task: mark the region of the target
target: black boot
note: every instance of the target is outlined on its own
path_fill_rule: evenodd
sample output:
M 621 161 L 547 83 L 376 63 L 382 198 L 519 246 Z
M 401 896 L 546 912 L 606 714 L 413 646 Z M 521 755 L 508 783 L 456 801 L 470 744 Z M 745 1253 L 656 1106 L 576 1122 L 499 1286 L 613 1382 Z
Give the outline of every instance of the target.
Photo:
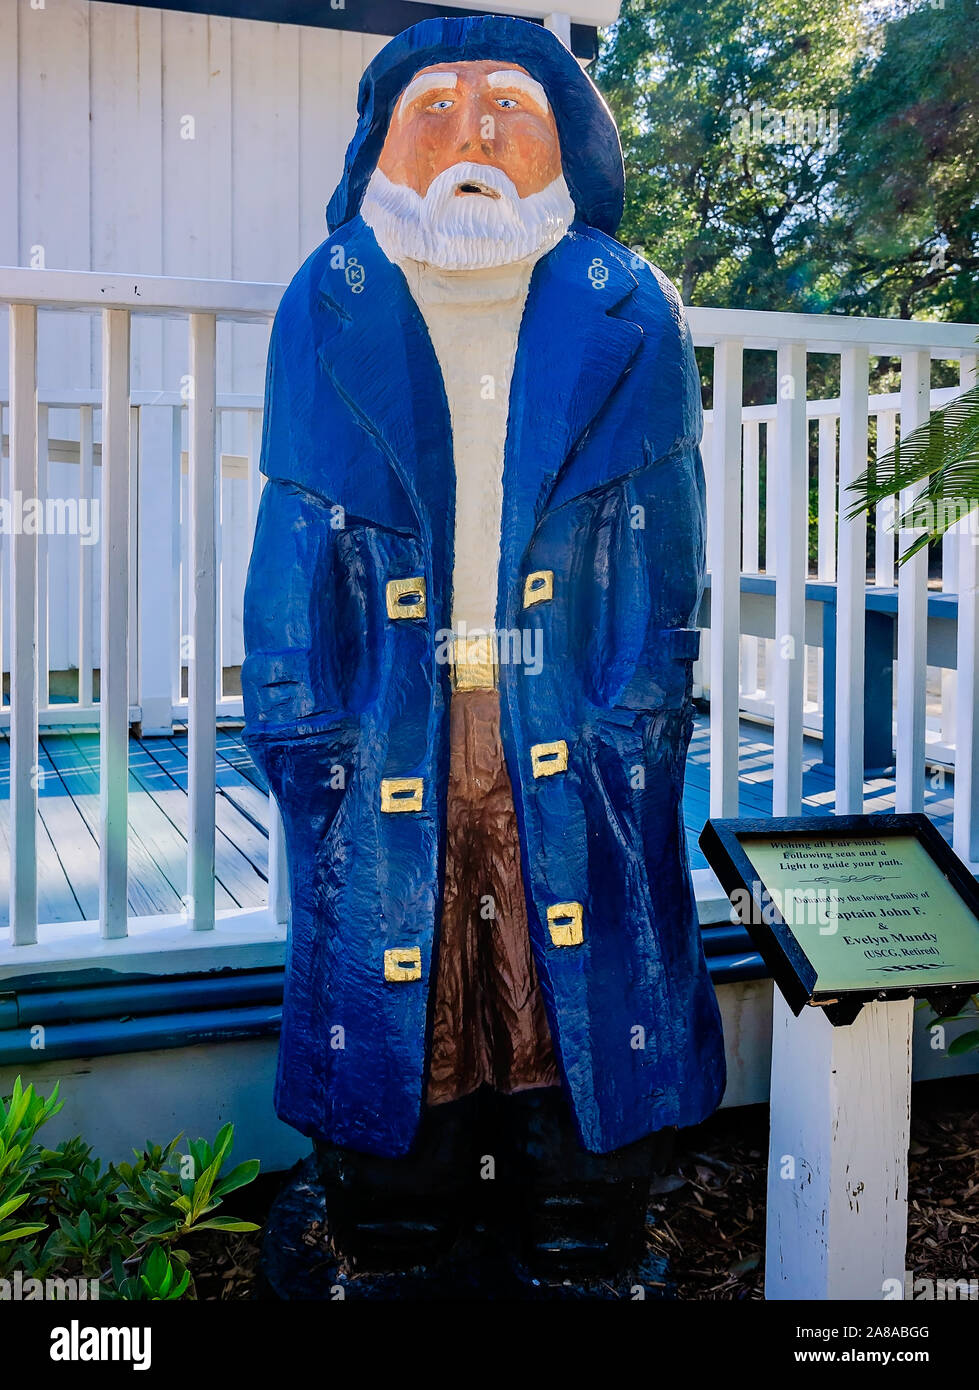
M 471 1225 L 477 1165 L 475 1154 L 475 1096 L 433 1107 L 425 1111 L 414 1150 L 404 1158 L 384 1158 L 324 1144 L 316 1144 L 317 1165 L 325 1192 L 328 1228 L 335 1252 L 352 1273 L 402 1271 L 434 1265 L 448 1254 L 458 1237 Z
M 600 1155 L 587 1152 L 581 1146 L 567 1102 L 560 1090 L 548 1088 L 500 1098 L 502 1112 L 506 1117 L 507 1148 L 506 1171 L 507 1199 L 512 1213 L 516 1250 L 532 1275 L 545 1281 L 584 1280 L 593 1277 L 607 1278 L 635 1266 L 646 1252 L 645 1227 L 651 1177 L 666 1167 L 673 1149 L 674 1130 L 663 1130 L 617 1151 Z

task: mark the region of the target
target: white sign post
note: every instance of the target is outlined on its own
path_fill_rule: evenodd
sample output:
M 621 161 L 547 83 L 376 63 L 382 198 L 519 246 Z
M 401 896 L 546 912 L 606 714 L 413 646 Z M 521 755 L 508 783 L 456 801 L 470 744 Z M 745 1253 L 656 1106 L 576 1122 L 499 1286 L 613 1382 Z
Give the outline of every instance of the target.
M 867 1003 L 850 1026 L 832 1027 L 820 1007 L 807 1006 L 796 1019 L 776 987 L 774 1003 L 765 1291 L 768 1300 L 880 1300 L 904 1284 L 907 1232 L 907 1201 L 913 999 Z

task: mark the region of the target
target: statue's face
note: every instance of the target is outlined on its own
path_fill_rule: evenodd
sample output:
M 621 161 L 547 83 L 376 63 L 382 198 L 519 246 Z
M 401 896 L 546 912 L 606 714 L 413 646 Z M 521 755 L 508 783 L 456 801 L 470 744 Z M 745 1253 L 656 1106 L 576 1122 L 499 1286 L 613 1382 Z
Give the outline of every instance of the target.
M 512 181 L 520 200 L 544 190 L 561 174 L 561 154 L 556 124 L 542 86 L 518 65 L 495 59 L 441 64 L 422 69 L 405 88 L 396 107 L 377 166 L 392 183 L 408 187 L 423 199 L 436 178 L 457 164 L 485 165 L 502 171 Z M 500 198 L 498 184 L 481 187 L 478 179 L 460 180 L 452 196 L 464 199 Z
M 407 84 L 395 107 L 382 151 L 363 198 L 361 212 L 388 254 L 450 270 L 488 269 L 544 253 L 557 243 L 574 219 L 575 207 L 563 173 L 556 123 L 544 88 L 522 67 L 499 59 L 437 64 L 420 70 Z

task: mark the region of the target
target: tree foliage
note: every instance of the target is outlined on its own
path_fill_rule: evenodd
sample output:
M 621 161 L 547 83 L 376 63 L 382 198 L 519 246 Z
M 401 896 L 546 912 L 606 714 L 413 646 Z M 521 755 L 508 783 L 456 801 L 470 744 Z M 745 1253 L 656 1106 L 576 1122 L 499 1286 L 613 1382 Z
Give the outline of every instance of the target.
M 687 0 L 624 0 L 620 20 L 606 35 L 594 73 L 619 123 L 627 169 L 627 203 L 620 236 L 640 248 L 673 276 L 687 302 L 734 307 L 976 318 L 979 239 L 976 180 L 979 133 L 979 47 L 976 43 L 977 0 L 919 0 L 913 5 L 876 6 L 854 0 L 719 0 L 694 9 Z

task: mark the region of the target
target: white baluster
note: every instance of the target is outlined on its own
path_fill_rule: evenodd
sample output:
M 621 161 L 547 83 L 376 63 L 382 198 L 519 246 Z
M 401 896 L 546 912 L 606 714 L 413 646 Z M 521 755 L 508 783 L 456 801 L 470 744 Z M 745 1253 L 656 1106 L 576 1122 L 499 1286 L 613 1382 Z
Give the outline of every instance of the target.
M 190 925 L 197 931 L 214 927 L 215 808 L 217 615 L 216 556 L 216 322 L 214 314 L 190 315 L 190 372 L 193 388 L 190 409 L 189 450 L 190 584 L 189 747 L 188 830 L 189 851 L 188 888 Z
M 139 645 L 138 534 L 140 459 L 140 446 L 139 407 L 131 407 L 130 414 L 129 565 L 129 574 L 132 578 L 129 588 L 129 621 L 128 630 L 131 636 L 128 646 L 129 655 L 128 674 L 129 706 L 138 705 L 139 685 Z
M 712 457 L 713 459 L 713 412 L 705 414 L 702 437 L 700 446 L 707 488 L 707 507 L 705 521 L 705 549 L 706 567 L 709 574 L 713 572 L 713 543 L 712 506 L 710 500 Z
M 877 505 L 875 516 L 876 525 L 875 538 L 875 586 L 892 588 L 895 584 L 895 502 L 894 497 L 889 497 Z M 877 414 L 877 434 L 875 456 L 880 459 L 893 448 L 896 436 L 896 411 L 882 411 Z
M 11 854 L 10 914 L 12 945 L 28 945 L 37 941 L 37 885 L 36 872 L 38 671 L 37 658 L 37 538 L 19 527 L 10 538 L 11 570 L 10 718 Z M 31 304 L 10 306 L 10 464 L 11 496 L 34 497 L 37 492 L 37 311 Z
M 808 565 L 808 441 L 806 409 L 806 349 L 803 343 L 780 344 L 777 356 L 777 444 L 774 509 L 777 548 L 774 665 L 774 736 L 773 815 L 794 816 L 800 814 L 802 793 L 804 675 L 805 589 Z
M 286 925 L 289 920 L 290 896 L 284 833 L 278 808 L 274 798 L 270 792 L 269 797 L 269 908 L 273 921 L 279 925 Z
M 841 356 L 841 397 L 839 487 L 839 548 L 837 581 L 835 726 L 836 814 L 861 814 L 864 806 L 864 712 L 866 556 L 866 512 L 846 521 L 854 497 L 846 489 L 866 469 L 868 456 L 868 418 L 869 362 L 866 346 L 846 348 Z M 881 715 L 890 720 L 889 709 Z
M 836 576 L 836 418 L 832 416 L 820 416 L 818 424 L 818 579 L 832 583 Z
M 225 642 L 227 638 L 224 605 L 224 478 L 223 462 L 225 415 L 223 411 L 216 414 L 216 452 L 215 463 L 216 479 L 215 574 L 216 595 L 215 608 L 215 697 L 218 702 L 223 698 L 223 667 Z
M 775 507 L 776 479 L 778 464 L 778 419 L 770 419 L 766 424 L 766 515 L 764 561 L 765 573 L 771 577 L 775 577 L 778 547 L 776 537 L 777 528 Z
M 138 559 L 140 579 L 140 607 L 138 627 L 140 653 L 138 702 L 141 710 L 142 732 L 147 735 L 169 735 L 172 731 L 173 677 L 174 650 L 178 642 L 178 629 L 174 622 L 173 517 L 172 441 L 173 407 L 144 405 L 139 412 L 140 461 L 139 486 L 141 524 L 138 533 Z
M 711 607 L 710 812 L 713 817 L 735 817 L 738 813 L 739 657 L 740 612 L 741 440 L 743 349 L 739 341 L 723 340 L 714 349 L 713 425 L 709 499 L 711 518 Z
M 183 410 L 179 405 L 171 408 L 168 451 L 169 507 L 171 520 L 170 587 L 171 604 L 170 623 L 173 637 L 169 657 L 171 709 L 182 701 L 182 675 L 183 649 L 181 593 L 181 546 L 182 430 Z
M 249 410 L 247 414 L 248 466 L 247 492 L 248 498 L 249 538 L 254 536 L 259 504 L 264 478 L 260 470 L 261 449 L 263 429 L 263 413 L 257 410 Z
M 941 587 L 943 593 L 957 594 L 959 588 L 958 565 L 960 550 L 960 537 L 963 530 L 968 531 L 968 521 L 959 520 L 947 529 L 941 540 Z M 939 671 L 941 689 L 940 741 L 946 748 L 955 743 L 956 716 L 956 671 L 943 666 Z M 957 508 L 954 515 L 960 515 Z
M 10 598 L 11 594 L 10 571 L 11 558 L 9 544 L 0 536 L 0 709 L 5 701 L 2 684 L 3 676 L 9 669 L 7 646 L 10 634 Z M 0 403 L 0 496 L 10 497 L 9 424 L 7 428 L 8 454 L 3 453 L 4 423 L 5 415 L 9 416 L 9 410 Z
M 742 571 L 747 574 L 758 574 L 760 559 L 760 479 L 759 456 L 759 421 L 745 421 L 743 427 Z M 759 639 L 753 636 L 741 637 L 742 690 L 745 695 L 758 696 Z
M 764 570 L 767 577 L 774 578 L 776 573 L 777 553 L 775 503 L 777 466 L 777 420 L 773 418 L 765 422 L 766 454 L 765 476 L 766 480 Z M 763 653 L 764 693 L 770 705 L 773 701 L 775 662 L 777 658 L 776 645 L 773 639 L 764 638 L 762 642 Z
M 953 845 L 956 852 L 975 872 L 979 870 L 979 543 L 979 513 L 971 512 L 959 526 L 957 661 Z M 960 385 L 964 391 L 977 385 L 977 354 L 963 354 L 960 365 Z
M 90 709 L 93 704 L 93 634 L 94 544 L 79 544 L 78 644 L 78 701 L 81 708 Z M 90 508 L 93 521 L 95 516 L 93 406 L 81 406 L 79 414 L 79 508 Z M 101 536 L 101 524 L 93 534 Z
M 105 310 L 102 317 L 102 526 L 100 689 L 100 933 L 105 939 L 127 936 L 128 816 L 129 656 L 128 645 L 130 589 L 130 318 L 127 310 Z
M 900 812 L 922 811 L 924 804 L 927 609 L 927 551 L 926 547 L 900 567 L 898 579 L 897 692 L 897 741 L 895 809 Z M 905 438 L 928 418 L 929 410 L 931 357 L 926 349 L 902 354 L 901 393 L 901 437 Z M 902 512 L 910 506 L 924 484 L 902 490 L 900 501 Z M 899 537 L 901 552 L 905 551 L 918 532 L 906 529 Z
M 41 522 L 37 542 L 37 633 L 38 701 L 39 708 L 46 709 L 50 702 L 49 661 L 49 604 L 48 599 L 49 545 L 45 524 Z M 35 494 L 40 504 L 43 517 L 49 489 L 49 411 L 47 405 L 39 405 L 37 411 L 37 485 Z M 24 502 L 29 499 L 25 493 Z
M 817 578 L 824 582 L 834 582 L 836 574 L 836 438 L 837 416 L 821 415 L 818 419 L 817 488 Z M 823 714 L 823 689 L 824 649 L 820 646 L 810 651 L 815 672 L 815 708 L 819 716 Z M 808 681 L 807 677 L 807 705 L 808 709 Z

